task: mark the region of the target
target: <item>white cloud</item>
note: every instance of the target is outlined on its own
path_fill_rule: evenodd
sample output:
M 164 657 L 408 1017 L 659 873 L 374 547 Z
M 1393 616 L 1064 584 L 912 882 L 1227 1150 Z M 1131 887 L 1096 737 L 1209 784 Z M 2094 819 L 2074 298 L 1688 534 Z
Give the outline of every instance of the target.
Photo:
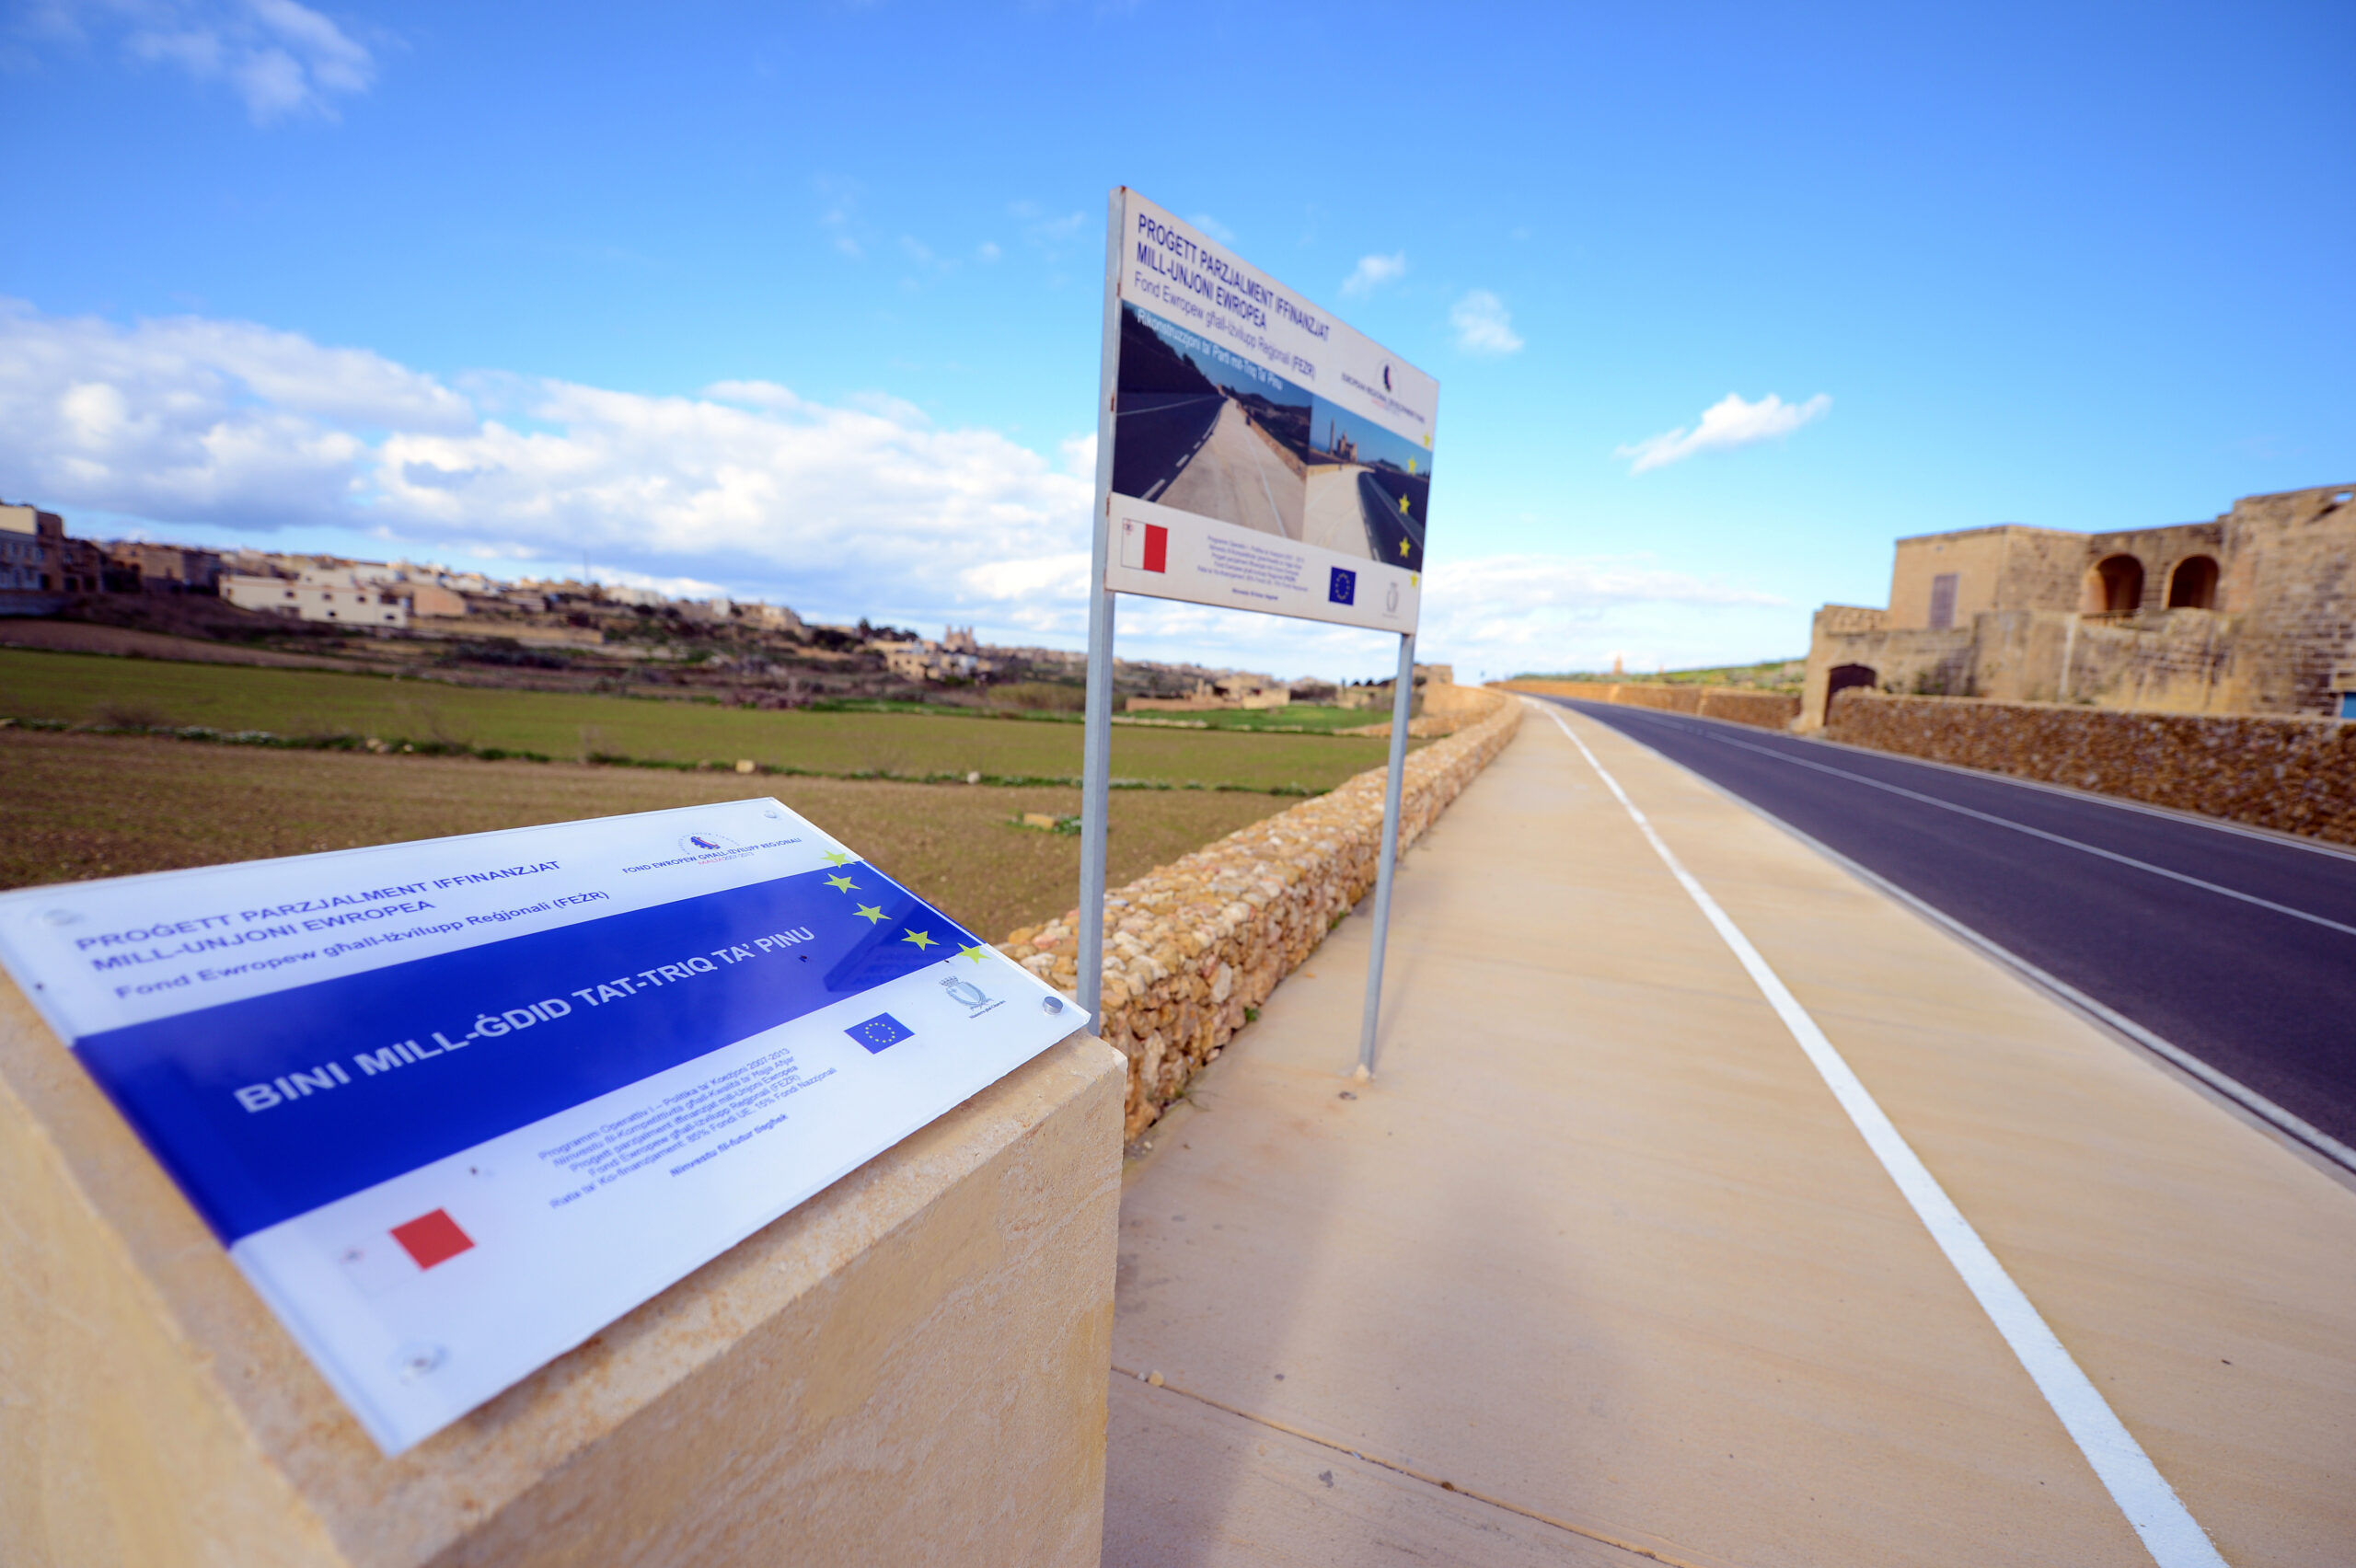
M 510 559 L 567 561 L 586 549 L 614 569 L 768 590 L 812 606 L 933 614 L 1055 579 L 1084 540 L 1092 480 L 1092 437 L 1074 437 L 1051 460 L 988 430 L 940 430 L 908 402 L 878 393 L 826 405 L 765 381 L 719 382 L 698 397 L 652 397 L 557 381 L 496 376 L 473 379 L 474 397 L 365 351 L 331 348 L 250 324 L 184 318 L 121 325 L 44 316 L 19 303 L 0 302 L 0 495 L 161 524 L 248 530 L 306 526 L 341 527 L 421 547 L 463 547 Z
M 1659 467 L 1707 451 L 1729 449 L 1786 435 L 1828 412 L 1832 398 L 1821 393 L 1799 404 L 1786 404 L 1773 393 L 1754 404 L 1733 393 L 1704 410 L 1698 423 L 1691 428 L 1680 427 L 1615 449 L 1615 456 L 1632 460 L 1631 475 Z
M 102 0 L 59 8 L 52 34 L 81 33 L 81 18 L 89 18 L 98 30 L 120 31 L 122 50 L 135 61 L 179 70 L 196 81 L 224 83 L 237 95 L 258 125 L 303 115 L 335 120 L 337 99 L 364 93 L 373 82 L 377 64 L 371 50 L 326 16 L 294 0 Z
M 855 182 L 824 175 L 816 179 L 815 188 L 823 204 L 817 223 L 836 250 L 854 260 L 864 257 L 865 249 L 857 234 L 860 189 Z
M 1008 211 L 1018 223 L 1025 238 L 1052 260 L 1061 256 L 1088 228 L 1088 215 L 1078 211 L 1058 214 L 1052 213 L 1036 202 L 1026 200 L 1010 203 Z
M 1456 330 L 1459 347 L 1469 352 L 1484 355 L 1505 355 L 1519 351 L 1525 342 L 1513 329 L 1509 313 L 1500 297 L 1487 290 L 1472 290 L 1461 298 L 1450 310 L 1450 321 Z
M 1520 553 L 1437 562 L 1426 577 L 1419 644 L 1428 658 L 1457 663 L 1462 680 L 1482 670 L 1494 677 L 1529 670 L 1560 670 L 1591 663 L 1594 647 L 1639 640 L 1692 652 L 1692 662 L 1706 662 L 1727 648 L 1730 659 L 1783 653 L 1792 634 L 1790 607 L 1779 595 L 1664 567 L 1646 557 L 1576 557 L 1545 553 Z
M 570 569 L 589 554 L 601 579 L 681 594 L 760 595 L 826 618 L 979 622 L 986 637 L 1077 647 L 1083 638 L 1095 436 L 1073 433 L 1043 455 L 988 430 L 939 428 L 911 403 L 879 392 L 823 403 L 767 379 L 718 381 L 695 396 L 658 397 L 496 373 L 445 381 L 360 349 L 334 348 L 248 323 L 183 317 L 133 324 L 53 317 L 0 299 L 0 495 L 66 511 L 75 532 L 135 530 L 227 544 L 285 529 L 332 530 L 391 556 L 457 554 L 526 570 Z M 1777 598 L 1631 559 L 1528 553 L 1438 563 L 1427 578 L 1423 647 L 1471 672 L 1565 667 L 1589 646 L 1696 646 L 1695 625 L 1710 651 L 1738 632 L 1781 652 Z M 1392 656 L 1383 635 L 1172 603 L 1135 599 L 1121 609 L 1123 653 L 1329 675 L 1379 675 Z
M 1661 647 L 1675 664 L 1775 655 L 1805 643 L 1805 625 L 1776 594 L 1667 568 L 1647 557 L 1576 557 L 1540 551 L 1439 561 L 1426 577 L 1417 657 L 1455 665 L 1459 680 L 1592 665 L 1605 646 Z M 1294 674 L 1386 678 L 1396 661 L 1396 640 L 1385 634 L 1165 601 L 1124 599 L 1118 616 L 1122 656 L 1184 660 Z M 1027 601 L 1024 609 L 1061 614 L 1060 640 L 1075 646 L 1081 629 L 1079 597 L 1085 591 L 1084 559 L 1065 586 L 1068 598 Z
M 1236 235 L 1230 228 L 1208 213 L 1199 213 L 1186 218 L 1188 224 L 1217 242 L 1231 248 L 1238 243 Z
M 1407 260 L 1403 251 L 1387 256 L 1378 254 L 1363 256 L 1340 287 L 1345 297 L 1363 297 L 1386 283 L 1395 281 L 1407 271 Z

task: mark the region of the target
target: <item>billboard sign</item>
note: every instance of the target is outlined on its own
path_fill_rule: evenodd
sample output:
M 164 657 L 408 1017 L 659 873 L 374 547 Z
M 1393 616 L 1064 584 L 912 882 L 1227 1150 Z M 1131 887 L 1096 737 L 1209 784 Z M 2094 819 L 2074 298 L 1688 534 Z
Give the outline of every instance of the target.
M 0 894 L 0 961 L 156 1156 L 294 1338 L 386 1452 L 403 1450 L 501 1391 L 1086 1023 L 1087 1014 L 773 799 L 672 811 Z
M 1109 327 L 1116 335 L 1109 495 L 1103 497 L 1107 589 L 1277 614 L 1403 633 L 1416 628 L 1433 465 L 1438 382 L 1138 195 L 1124 189 L 1115 202 Z

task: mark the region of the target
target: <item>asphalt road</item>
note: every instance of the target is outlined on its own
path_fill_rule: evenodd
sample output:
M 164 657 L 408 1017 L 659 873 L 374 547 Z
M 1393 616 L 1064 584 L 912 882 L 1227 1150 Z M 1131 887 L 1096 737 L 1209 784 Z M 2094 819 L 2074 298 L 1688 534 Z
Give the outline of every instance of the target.
M 1368 468 L 1358 475 L 1360 498 L 1374 558 L 1420 571 L 1424 543 L 1424 525 L 1412 509 L 1418 497 L 1403 481 Z
M 1229 400 L 1217 394 L 1123 394 L 1115 423 L 1114 490 L 1142 500 L 1157 500 L 1209 438 Z
M 2356 1145 L 2356 858 L 2062 791 L 1715 721 L 1606 704 L 1562 703 L 1618 730 L 1828 847 L 2347 1145 Z

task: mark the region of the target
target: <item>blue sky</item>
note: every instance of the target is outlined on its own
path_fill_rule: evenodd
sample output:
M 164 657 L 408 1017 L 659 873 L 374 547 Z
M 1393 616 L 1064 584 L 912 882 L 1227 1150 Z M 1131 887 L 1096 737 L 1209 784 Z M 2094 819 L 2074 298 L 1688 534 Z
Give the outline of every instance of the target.
M 2091 530 L 2200 519 L 2252 492 L 2356 479 L 2356 9 L 2343 4 L 2053 7 L 977 6 L 317 6 L 283 0 L 64 0 L 12 7 L 0 29 L 0 177 L 12 216 L 0 289 L 0 495 L 63 509 L 78 530 L 577 569 L 762 594 L 823 617 L 976 622 L 993 639 L 1079 644 L 1106 190 L 1128 182 L 1441 379 L 1426 648 L 1472 671 L 1696 663 L 1797 652 L 1819 602 L 1882 602 L 1893 536 L 2007 521 Z M 1130 601 L 1124 651 L 1299 672 L 1375 673 L 1387 658 L 1370 635 Z

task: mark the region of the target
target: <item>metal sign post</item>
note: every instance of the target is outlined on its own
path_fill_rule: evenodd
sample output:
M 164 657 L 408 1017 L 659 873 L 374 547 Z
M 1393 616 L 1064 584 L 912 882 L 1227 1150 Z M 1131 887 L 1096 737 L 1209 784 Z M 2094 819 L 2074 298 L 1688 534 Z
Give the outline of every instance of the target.
M 1079 1002 L 1101 1021 L 1116 592 L 1396 632 L 1400 649 L 1359 1072 L 1372 1073 L 1400 818 L 1432 462 L 1438 382 L 1130 190 L 1115 189 L 1109 206 L 1090 600 L 1077 967 Z
M 1398 855 L 1404 767 L 1413 698 L 1415 634 L 1410 631 L 1401 637 L 1398 675 L 1395 684 L 1369 964 L 1360 1040 L 1358 1067 L 1360 1075 L 1370 1078 L 1375 1069 L 1377 1036 L 1394 870 Z
M 1110 724 L 1114 682 L 1114 593 L 1107 584 L 1120 336 L 1119 277 L 1124 190 L 1116 189 L 1110 197 L 1098 425 L 1088 627 L 1089 637 L 1084 721 L 1079 909 L 1078 1001 L 1101 1030 L 1103 949 L 1110 763 Z

